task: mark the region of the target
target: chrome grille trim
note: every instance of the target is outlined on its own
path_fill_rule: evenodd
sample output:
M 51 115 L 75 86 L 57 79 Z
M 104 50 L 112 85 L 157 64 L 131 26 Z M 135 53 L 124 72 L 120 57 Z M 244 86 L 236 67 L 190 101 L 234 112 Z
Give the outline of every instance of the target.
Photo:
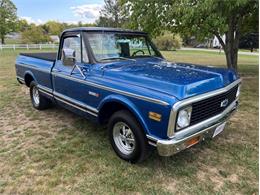
M 176 119 L 178 111 L 180 108 L 185 106 L 190 105 L 195 102 L 197 102 L 211 97 L 224 93 L 228 91 L 237 85 L 238 85 L 241 83 L 241 79 L 239 79 L 235 81 L 227 86 L 223 88 L 219 89 L 203 94 L 189 98 L 185 99 L 174 104 L 171 110 L 168 125 L 167 136 L 170 138 L 174 137 Z

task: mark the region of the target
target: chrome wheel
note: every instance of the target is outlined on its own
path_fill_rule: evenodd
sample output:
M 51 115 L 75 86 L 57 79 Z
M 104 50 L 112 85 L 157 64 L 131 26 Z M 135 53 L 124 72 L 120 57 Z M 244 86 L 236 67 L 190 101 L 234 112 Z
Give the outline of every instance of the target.
M 134 150 L 136 145 L 136 143 L 134 135 L 132 131 L 128 126 L 128 125 L 123 122 L 118 122 L 114 124 L 113 131 L 113 138 L 115 143 L 117 147 L 123 154 L 127 155 L 131 154 Z
M 39 91 L 36 86 L 34 86 L 32 92 L 33 100 L 36 105 L 39 105 L 40 102 Z

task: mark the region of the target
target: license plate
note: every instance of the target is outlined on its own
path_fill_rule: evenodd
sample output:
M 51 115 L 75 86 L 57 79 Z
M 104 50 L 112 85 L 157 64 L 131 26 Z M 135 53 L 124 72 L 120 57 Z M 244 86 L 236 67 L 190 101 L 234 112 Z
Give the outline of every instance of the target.
M 214 135 L 213 133 L 213 138 L 223 131 L 225 127 L 226 123 L 226 122 L 218 126 L 215 130 Z

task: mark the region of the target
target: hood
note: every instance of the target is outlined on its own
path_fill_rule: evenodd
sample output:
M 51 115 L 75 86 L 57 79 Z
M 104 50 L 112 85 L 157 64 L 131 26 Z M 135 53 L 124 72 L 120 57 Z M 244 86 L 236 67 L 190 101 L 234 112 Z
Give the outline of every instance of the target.
M 128 83 L 132 85 L 140 86 L 148 89 L 155 90 L 159 92 L 174 96 L 180 100 L 186 98 L 204 93 L 218 89 L 223 87 L 231 83 L 237 79 L 237 76 L 234 71 L 229 69 L 195 65 L 191 64 L 166 62 L 168 61 L 154 58 L 144 59 L 138 59 L 135 61 L 123 61 L 107 64 L 104 69 L 104 76 L 117 81 L 120 82 Z

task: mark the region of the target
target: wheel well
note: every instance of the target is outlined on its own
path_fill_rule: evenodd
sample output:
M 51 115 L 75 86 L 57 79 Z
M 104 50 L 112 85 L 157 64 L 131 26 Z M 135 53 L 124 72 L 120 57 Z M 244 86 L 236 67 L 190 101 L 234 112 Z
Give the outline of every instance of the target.
M 108 102 L 110 103 L 105 103 L 105 105 L 103 105 L 99 112 L 99 122 L 102 124 L 106 124 L 109 120 L 110 117 L 116 112 L 120 110 L 128 110 L 131 114 L 132 112 L 132 111 L 128 109 L 128 107 L 120 103 L 116 102 Z
M 27 87 L 29 87 L 31 82 L 34 80 L 32 76 L 30 74 L 26 74 L 25 77 L 25 83 Z

